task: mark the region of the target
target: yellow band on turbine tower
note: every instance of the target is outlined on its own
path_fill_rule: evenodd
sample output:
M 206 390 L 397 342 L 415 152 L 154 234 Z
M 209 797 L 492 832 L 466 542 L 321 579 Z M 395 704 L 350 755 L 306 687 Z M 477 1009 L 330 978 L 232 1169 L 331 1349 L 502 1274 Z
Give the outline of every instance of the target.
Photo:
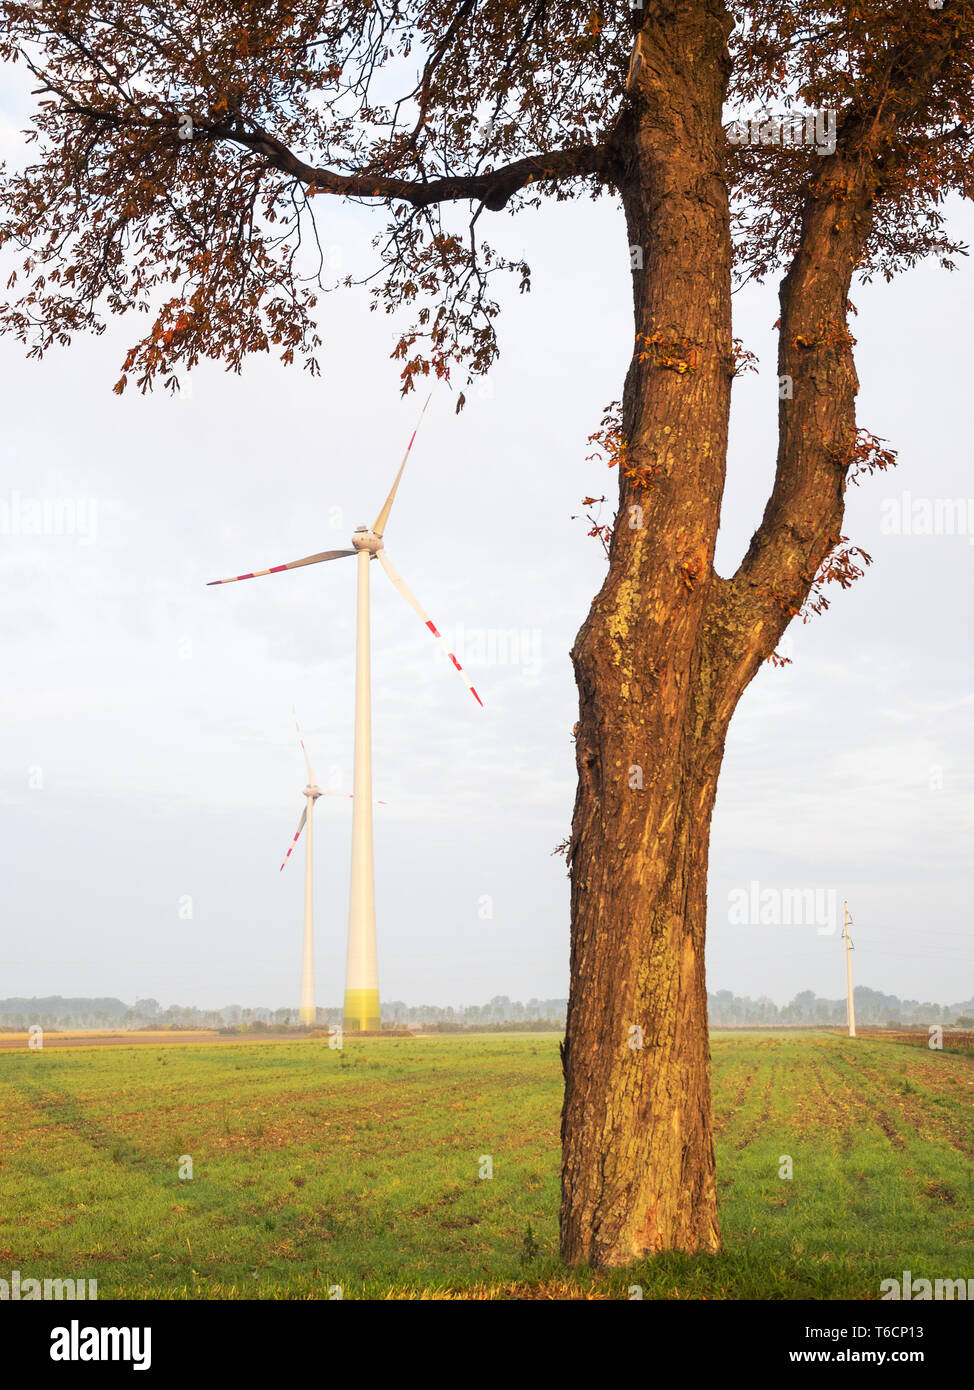
M 343 1027 L 345 1031 L 378 1031 L 380 1027 L 380 1006 L 378 989 L 346 989 L 344 1007 Z

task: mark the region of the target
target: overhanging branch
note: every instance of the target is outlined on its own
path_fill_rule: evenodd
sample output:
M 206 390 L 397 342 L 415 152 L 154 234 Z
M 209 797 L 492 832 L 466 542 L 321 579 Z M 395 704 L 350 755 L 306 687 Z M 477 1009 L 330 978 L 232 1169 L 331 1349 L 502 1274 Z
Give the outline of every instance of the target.
M 428 181 L 404 179 L 377 173 L 343 173 L 309 164 L 272 136 L 262 131 L 249 132 L 233 125 L 199 125 L 199 129 L 213 138 L 239 144 L 263 156 L 269 166 L 302 180 L 313 191 L 348 197 L 402 200 L 418 208 L 444 202 L 470 200 L 480 202 L 490 211 L 500 211 L 515 193 L 532 183 L 607 174 L 609 159 L 606 146 L 579 146 L 526 157 L 498 169 L 474 175 L 447 176 Z

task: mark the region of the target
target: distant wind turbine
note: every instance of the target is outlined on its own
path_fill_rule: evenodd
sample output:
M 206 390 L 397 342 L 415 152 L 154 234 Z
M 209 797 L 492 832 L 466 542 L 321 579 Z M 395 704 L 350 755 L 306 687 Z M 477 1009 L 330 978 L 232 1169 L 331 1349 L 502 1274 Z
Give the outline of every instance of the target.
M 306 765 L 308 780 L 302 794 L 305 798 L 305 806 L 291 843 L 280 866 L 283 870 L 306 824 L 305 850 L 306 854 L 305 876 L 304 921 L 301 987 L 300 1020 L 302 1024 L 313 1025 L 316 1021 L 314 969 L 313 922 L 313 814 L 315 801 L 322 796 L 341 796 L 336 792 L 322 792 L 317 784 L 295 713 L 295 725 Z
M 418 615 L 445 652 L 479 704 L 484 704 L 432 621 L 388 559 L 382 538 L 419 425 L 418 421 L 390 491 L 372 527 L 359 525 L 352 536 L 352 548 L 321 552 L 296 561 L 218 581 L 211 581 L 211 585 L 250 579 L 352 555 L 358 555 L 352 850 L 349 922 L 343 1027 L 352 1032 L 379 1029 L 380 1017 L 375 919 L 371 757 L 370 612 L 370 559 L 377 558 L 392 583 Z M 313 795 L 306 806 L 309 829 Z M 314 787 L 309 764 L 309 787 Z M 430 398 L 419 415 L 421 422 Z

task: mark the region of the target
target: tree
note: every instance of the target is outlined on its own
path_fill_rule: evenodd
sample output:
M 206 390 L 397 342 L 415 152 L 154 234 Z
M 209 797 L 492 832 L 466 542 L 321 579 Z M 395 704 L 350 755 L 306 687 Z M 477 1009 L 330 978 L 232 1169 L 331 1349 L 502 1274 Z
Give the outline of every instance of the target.
M 575 733 L 578 788 L 568 855 L 572 886 L 571 991 L 564 1048 L 562 1251 L 567 1260 L 618 1265 L 658 1250 L 716 1251 L 719 1240 L 711 1117 L 704 953 L 708 838 L 726 732 L 741 695 L 796 614 L 827 606 L 824 583 L 851 584 L 869 560 L 842 536 L 843 496 L 850 479 L 893 463 L 893 453 L 857 425 L 850 295 L 852 276 L 890 275 L 930 254 L 953 264 L 940 206 L 948 190 L 970 193 L 974 0 L 771 3 L 767 0 L 595 0 L 590 10 L 561 0 L 198 0 L 192 5 L 116 0 L 2 0 L 5 59 L 27 64 L 37 94 L 32 169 L 7 175 L 0 191 L 0 239 L 20 254 L 0 321 L 35 356 L 133 306 L 150 315 L 115 388 L 179 385 L 177 374 L 209 356 L 238 371 L 249 352 L 272 352 L 317 372 L 315 311 L 325 279 L 313 226 L 317 198 L 347 198 L 385 209 L 374 305 L 414 315 L 396 350 L 407 392 L 421 376 L 485 372 L 497 354 L 494 276 L 508 270 L 528 289 L 531 270 L 481 241 L 492 215 L 555 198 L 610 195 L 621 205 L 632 271 L 635 343 L 619 409 L 611 407 L 596 437 L 618 469 L 619 507 L 608 541 L 608 573 L 572 649 L 581 705 Z M 723 490 L 731 384 L 748 359 L 731 328 L 733 274 L 760 279 L 780 273 L 778 452 L 775 482 L 762 520 L 736 574 L 720 577 L 712 567 Z M 725 101 L 741 112 L 763 102 L 823 113 L 814 142 L 765 118 L 754 144 L 722 125 Z

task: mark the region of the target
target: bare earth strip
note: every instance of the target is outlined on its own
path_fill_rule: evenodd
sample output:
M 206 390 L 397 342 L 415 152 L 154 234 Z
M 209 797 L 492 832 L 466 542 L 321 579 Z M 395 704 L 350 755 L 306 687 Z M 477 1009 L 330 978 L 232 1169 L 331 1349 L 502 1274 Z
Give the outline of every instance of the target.
M 304 1040 L 291 1034 L 281 1033 L 226 1035 L 213 1030 L 175 1032 L 166 1030 L 146 1031 L 89 1032 L 85 1031 L 55 1032 L 45 1030 L 43 1034 L 43 1049 L 113 1047 L 192 1045 L 221 1043 L 252 1044 L 263 1042 L 292 1042 Z M 30 1036 L 26 1033 L 0 1034 L 0 1049 L 21 1050 L 29 1048 Z

